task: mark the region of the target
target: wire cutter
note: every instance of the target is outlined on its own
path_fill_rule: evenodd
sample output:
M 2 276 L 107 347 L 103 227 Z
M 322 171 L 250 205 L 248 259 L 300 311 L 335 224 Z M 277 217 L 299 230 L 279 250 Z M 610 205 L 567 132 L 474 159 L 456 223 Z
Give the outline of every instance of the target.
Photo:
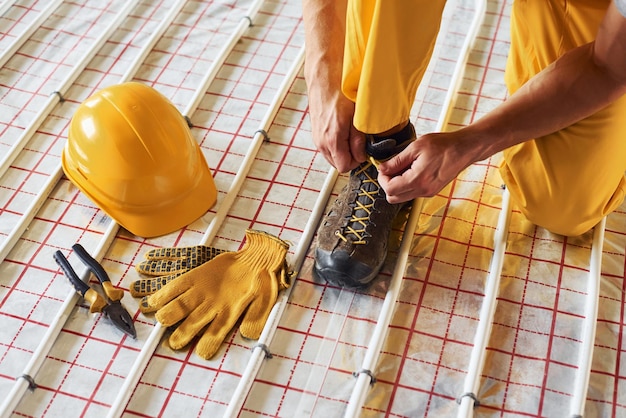
M 57 264 L 59 265 L 74 288 L 80 295 L 90 302 L 90 313 L 103 312 L 109 318 L 116 327 L 131 337 L 136 338 L 136 332 L 132 317 L 122 305 L 120 301 L 124 294 L 123 290 L 114 287 L 104 269 L 79 243 L 72 245 L 73 250 L 79 258 L 98 279 L 106 295 L 102 295 L 96 290 L 80 279 L 65 256 L 60 251 L 56 251 L 53 256 Z

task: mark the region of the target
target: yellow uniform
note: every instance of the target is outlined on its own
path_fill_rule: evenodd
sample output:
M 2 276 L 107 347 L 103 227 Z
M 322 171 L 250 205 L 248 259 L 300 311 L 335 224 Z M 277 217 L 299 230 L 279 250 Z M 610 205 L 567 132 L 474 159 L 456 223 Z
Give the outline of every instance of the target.
M 576 235 L 586 232 L 622 203 L 626 186 L 624 176 L 626 165 L 626 96 L 599 112 L 561 131 L 512 147 L 504 152 L 504 162 L 501 172 L 514 200 L 529 220 L 554 232 L 566 235 Z M 528 0 L 514 2 L 511 26 L 511 47 L 505 75 L 507 86 L 512 94 L 526 81 L 570 49 L 593 41 L 610 0 L 583 0 L 569 1 Z
M 626 168 L 626 96 L 593 115 L 561 131 L 513 147 L 505 151 L 501 173 L 514 201 L 529 220 L 553 232 L 566 235 L 578 235 L 590 229 L 604 216 L 618 207 L 623 200 L 626 186 L 624 175 Z M 408 119 L 418 86 L 430 59 L 439 27 L 445 0 L 349 0 L 342 88 L 345 95 L 355 103 L 354 126 L 362 132 L 371 133 L 383 132 Z M 515 0 L 511 18 L 511 47 L 505 75 L 505 80 L 510 94 L 569 49 L 593 41 L 610 0 Z

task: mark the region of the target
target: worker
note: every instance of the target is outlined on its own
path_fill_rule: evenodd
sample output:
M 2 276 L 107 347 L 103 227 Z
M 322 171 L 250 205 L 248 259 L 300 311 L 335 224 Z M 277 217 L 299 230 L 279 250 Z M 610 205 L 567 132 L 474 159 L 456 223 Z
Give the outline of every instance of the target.
M 478 120 L 454 132 L 435 132 L 417 136 L 409 117 L 416 93 L 432 55 L 446 1 L 442 0 L 303 0 L 306 51 L 305 68 L 313 141 L 320 152 L 340 172 L 350 172 L 348 182 L 323 219 L 317 233 L 314 273 L 334 285 L 360 288 L 368 285 L 377 275 L 384 264 L 392 222 L 406 201 L 435 195 L 470 165 L 502 151 L 501 175 L 514 203 L 531 222 L 552 232 L 572 237 L 586 232 L 621 204 L 624 198 L 626 161 L 626 23 L 626 0 L 516 0 L 512 2 L 510 47 L 504 76 L 510 97 Z

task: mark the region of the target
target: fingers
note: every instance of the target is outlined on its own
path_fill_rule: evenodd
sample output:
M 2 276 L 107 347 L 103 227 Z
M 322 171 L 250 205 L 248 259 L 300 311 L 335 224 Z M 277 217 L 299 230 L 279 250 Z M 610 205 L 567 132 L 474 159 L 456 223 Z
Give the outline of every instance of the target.
M 229 306 L 222 306 L 218 314 L 212 317 L 210 323 L 206 328 L 199 340 L 196 346 L 195 352 L 201 357 L 207 359 L 211 358 L 219 349 L 226 337 L 235 326 L 242 314 L 247 308 L 254 296 L 251 294 L 246 294 L 242 299 Z
M 148 314 L 156 312 L 157 308 L 150 306 L 149 302 L 148 301 L 148 296 L 145 296 L 141 298 L 139 305 L 140 311 L 145 314 Z
M 211 359 L 219 349 L 228 334 L 234 327 L 238 319 L 239 315 L 229 315 L 225 312 L 222 312 L 221 314 L 215 317 L 199 339 L 195 349 L 196 354 L 205 359 Z
M 272 273 L 268 279 L 262 281 L 271 287 L 271 291 L 261 292 L 249 305 L 243 318 L 239 329 L 242 336 L 249 339 L 258 339 L 276 302 L 279 289 L 278 290 L 279 279 Z
M 129 290 L 133 297 L 141 297 L 150 295 L 154 293 L 159 290 L 167 284 L 172 280 L 181 275 L 183 273 L 178 273 L 170 275 L 137 280 L 131 283 Z
M 438 177 L 439 172 L 436 164 L 432 161 L 419 154 L 413 159 L 413 154 L 406 154 L 402 153 L 380 166 L 378 180 L 386 194 L 386 198 L 389 203 L 395 204 L 409 201 L 418 197 L 431 197 L 437 194 L 447 183 L 441 181 Z
M 188 345 L 192 340 L 196 336 L 209 324 L 217 321 L 219 317 L 214 309 L 211 309 L 209 303 L 203 303 L 187 316 L 184 320 L 169 337 L 169 343 L 171 348 L 175 350 L 181 349 Z M 157 316 L 161 312 L 157 312 Z
M 147 300 L 150 307 L 156 309 L 155 317 L 163 326 L 168 327 L 176 324 L 186 318 L 195 315 L 195 311 L 204 304 L 206 306 L 210 306 L 211 302 L 205 300 L 191 289 L 167 300 L 167 295 L 160 293 L 150 296 Z M 156 298 L 157 295 L 162 296 Z
M 341 173 L 346 173 L 360 164 L 354 159 L 350 150 L 348 142 L 339 142 L 341 143 L 336 143 L 334 148 L 320 147 L 319 149 L 329 163 L 333 166 Z
M 156 248 L 145 253 L 144 256 L 145 260 L 135 266 L 135 268 L 139 273 L 150 276 L 160 276 L 173 273 L 183 268 L 182 263 L 187 256 L 188 248 Z
M 311 123 L 313 141 L 316 147 L 328 162 L 340 172 L 345 173 L 356 167 L 366 159 L 364 134 L 356 130 L 352 123 L 355 107 L 354 103 L 346 98 L 341 91 L 332 89 L 326 84 L 309 83 L 309 112 Z
M 366 151 L 366 144 L 365 134 L 359 131 L 353 126 L 351 126 L 351 130 L 349 142 L 350 144 L 350 152 L 352 159 L 356 164 L 350 168 L 354 168 L 358 165 L 364 162 L 368 157 Z
M 349 137 L 345 138 L 336 138 L 330 139 L 326 142 L 322 142 L 317 145 L 318 150 L 324 155 L 325 159 L 341 173 L 345 173 L 355 168 L 367 159 L 365 147 L 365 135 L 352 127 Z
M 136 297 L 142 297 L 154 293 L 156 289 L 161 287 L 161 283 L 159 283 L 161 277 L 158 277 L 150 279 L 143 279 L 137 280 L 131 283 L 129 289 L 131 296 Z
M 150 250 L 144 254 L 144 258 L 151 261 L 154 260 L 173 260 L 188 257 L 190 252 L 194 250 L 195 247 L 164 247 L 160 248 L 157 248 Z
M 393 204 L 407 202 L 417 197 L 416 192 L 411 186 L 411 181 L 407 178 L 410 172 L 406 172 L 399 176 L 391 177 L 379 174 L 378 181 L 385 192 L 387 201 Z
M 419 170 L 415 168 L 421 164 L 420 156 L 414 149 L 411 144 L 407 148 L 397 155 L 386 161 L 381 163 L 378 167 L 379 173 L 378 180 L 382 188 L 385 190 L 387 201 L 393 204 L 406 202 L 422 195 L 423 191 L 418 187 L 419 175 Z
M 167 307 L 166 315 L 169 315 L 169 310 L 175 309 L 174 305 L 169 303 L 174 300 L 181 305 L 181 309 L 187 314 L 191 308 L 198 304 L 195 298 L 200 298 L 203 296 L 194 288 L 194 284 L 192 280 L 188 280 L 183 276 L 176 280 L 171 281 L 157 292 L 149 296 L 147 301 L 150 306 L 157 309 Z
M 415 142 L 410 144 L 398 154 L 388 160 L 381 162 L 377 168 L 380 174 L 389 178 L 401 174 L 411 167 L 411 166 L 418 156 L 418 152 L 415 148 Z
M 156 260 L 149 260 L 143 261 L 135 266 L 136 271 L 142 274 L 150 276 L 160 276 L 169 274 L 178 267 L 174 267 L 175 262 L 170 260 L 160 259 Z
M 142 274 L 152 276 L 160 276 L 170 274 L 181 273 L 195 268 L 214 258 L 216 256 L 227 251 L 212 247 L 199 245 L 199 246 L 159 248 L 148 251 L 144 256 L 146 260 L 136 265 L 136 270 Z

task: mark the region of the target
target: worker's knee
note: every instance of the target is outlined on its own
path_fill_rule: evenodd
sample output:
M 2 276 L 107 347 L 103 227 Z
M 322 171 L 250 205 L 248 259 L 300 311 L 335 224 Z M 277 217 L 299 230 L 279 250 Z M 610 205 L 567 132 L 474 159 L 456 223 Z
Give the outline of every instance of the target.
M 592 229 L 604 217 L 620 206 L 624 199 L 624 189 L 625 183 L 623 179 L 613 194 L 609 196 L 594 195 L 574 190 L 567 192 L 539 195 L 533 192 L 523 195 L 524 191 L 519 189 L 513 191 L 512 199 L 529 221 L 554 233 L 566 236 L 578 236 Z
M 552 204 L 548 202 L 541 202 L 539 207 L 527 206 L 521 209 L 527 219 L 536 225 L 544 228 L 553 233 L 566 236 L 577 236 L 583 234 L 588 231 L 602 219 L 598 216 L 590 217 L 583 217 L 575 211 L 557 204 Z

